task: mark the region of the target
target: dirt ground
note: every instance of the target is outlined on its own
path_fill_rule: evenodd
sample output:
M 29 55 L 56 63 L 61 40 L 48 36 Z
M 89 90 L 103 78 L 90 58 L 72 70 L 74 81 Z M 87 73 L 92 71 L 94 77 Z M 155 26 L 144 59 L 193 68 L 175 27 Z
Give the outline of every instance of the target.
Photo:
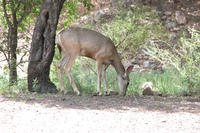
M 12 98 L 10 97 L 0 95 L 0 133 L 65 133 L 117 133 L 158 133 L 196 133 L 200 132 L 200 98 L 196 98 L 186 97 L 182 98 L 168 97 L 141 97 L 129 96 L 125 97 L 115 96 L 101 96 L 96 97 L 92 96 L 81 96 L 67 95 L 63 96 L 53 95 L 31 95 L 27 97 Z

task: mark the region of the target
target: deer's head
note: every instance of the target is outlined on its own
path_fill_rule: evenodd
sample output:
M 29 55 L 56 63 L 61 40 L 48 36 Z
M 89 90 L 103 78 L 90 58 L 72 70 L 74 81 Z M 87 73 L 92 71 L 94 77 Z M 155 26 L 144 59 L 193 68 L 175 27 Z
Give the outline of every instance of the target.
M 133 68 L 132 64 L 131 66 L 130 66 L 126 69 L 124 74 L 120 76 L 118 76 L 118 85 L 120 90 L 120 94 L 123 96 L 127 95 L 126 94 L 127 89 L 130 81 L 129 76 L 129 75 Z

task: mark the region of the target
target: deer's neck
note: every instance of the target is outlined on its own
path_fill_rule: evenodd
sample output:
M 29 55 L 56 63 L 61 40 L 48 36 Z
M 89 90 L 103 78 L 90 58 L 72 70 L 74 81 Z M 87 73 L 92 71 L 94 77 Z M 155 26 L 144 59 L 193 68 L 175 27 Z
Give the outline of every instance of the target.
M 119 76 L 123 76 L 125 72 L 124 66 L 123 65 L 120 60 L 119 56 L 117 56 L 113 62 L 113 65 L 118 75 Z

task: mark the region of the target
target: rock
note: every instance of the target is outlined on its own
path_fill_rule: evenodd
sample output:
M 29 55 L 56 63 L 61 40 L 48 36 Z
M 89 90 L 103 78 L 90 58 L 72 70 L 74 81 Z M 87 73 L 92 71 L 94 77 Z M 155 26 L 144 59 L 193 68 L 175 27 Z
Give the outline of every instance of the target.
M 140 68 L 139 73 L 146 72 L 148 71 L 145 69 L 141 69 Z
M 89 17 L 90 16 L 84 16 L 80 18 L 80 21 L 83 22 L 88 21 Z
M 161 69 L 162 71 L 166 71 L 168 67 L 166 64 L 162 64 L 164 65 L 161 65 Z
M 175 28 L 176 27 L 176 23 L 172 21 L 166 21 L 167 26 L 171 29 L 171 28 Z
M 172 29 L 174 30 L 172 31 L 180 31 L 180 27 L 176 27 Z
M 175 18 L 178 24 L 186 24 L 187 22 L 186 17 L 184 13 L 180 11 L 176 11 L 175 14 Z
M 144 96 L 153 96 L 154 94 L 154 92 L 150 89 L 152 88 L 148 87 L 144 89 L 142 93 Z
M 152 95 L 150 96 L 154 95 L 153 91 L 152 90 L 153 86 L 152 82 L 145 82 L 138 88 L 143 90 L 142 94 L 145 95 Z
M 162 94 L 157 91 L 153 91 L 153 83 L 151 82 L 145 82 L 138 88 L 143 89 L 142 94 L 145 96 L 164 96 Z
M 140 67 L 139 65 L 134 65 L 133 70 L 134 71 L 139 71 Z
M 152 89 L 153 87 L 153 83 L 151 82 L 145 82 L 141 85 L 140 86 L 139 88 L 142 89 L 148 88 Z
M 94 17 L 94 21 L 97 22 L 101 20 L 99 19 L 101 19 L 104 14 L 105 16 L 105 12 L 103 10 L 99 10 L 95 12 Z
M 167 11 L 163 13 L 167 16 L 173 15 L 172 14 L 172 12 L 171 11 Z
M 150 66 L 150 65 L 149 61 L 144 61 L 143 64 L 144 69 L 145 68 L 149 68 Z
M 167 18 L 167 16 L 165 15 L 161 17 L 162 20 L 166 20 Z

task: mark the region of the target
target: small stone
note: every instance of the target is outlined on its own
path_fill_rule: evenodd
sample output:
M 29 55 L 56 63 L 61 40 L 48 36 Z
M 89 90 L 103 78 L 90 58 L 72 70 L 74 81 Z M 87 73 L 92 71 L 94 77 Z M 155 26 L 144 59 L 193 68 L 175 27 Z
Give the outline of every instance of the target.
M 167 68 L 167 64 L 166 66 L 165 64 L 161 66 L 161 68 L 164 72 Z
M 140 66 L 138 65 L 134 65 L 133 70 L 134 71 L 138 71 L 140 68 Z
M 144 96 L 153 96 L 154 94 L 152 90 L 150 90 L 152 89 L 148 87 L 144 89 L 142 93 Z
M 165 15 L 164 16 L 163 15 L 161 19 L 163 20 L 166 20 L 167 18 L 167 16 Z
M 184 13 L 180 11 L 176 11 L 175 16 L 175 18 L 178 24 L 186 24 L 187 22 L 186 18 Z
M 166 11 L 164 14 L 168 16 L 172 15 L 172 12 L 170 11 Z
M 98 22 L 101 18 L 104 14 L 105 16 L 105 12 L 103 10 L 99 10 L 95 12 L 94 17 L 94 21 Z
M 173 28 L 176 27 L 176 23 L 172 21 L 168 21 L 170 22 L 166 22 L 166 23 L 169 28 Z
M 179 27 L 175 27 L 174 29 L 173 27 L 173 31 L 179 31 L 181 29 Z
M 140 69 L 139 73 L 146 72 L 146 70 L 144 69 Z
M 143 90 L 142 93 L 144 95 L 153 96 L 154 94 L 154 92 L 152 90 L 153 86 L 152 82 L 145 82 L 138 88 Z
M 143 67 L 145 68 L 149 68 L 150 66 L 150 65 L 149 61 L 145 61 L 144 63 L 143 61 Z
M 144 82 L 143 84 L 138 87 L 141 89 L 149 88 L 152 89 L 153 87 L 153 83 L 151 82 Z

